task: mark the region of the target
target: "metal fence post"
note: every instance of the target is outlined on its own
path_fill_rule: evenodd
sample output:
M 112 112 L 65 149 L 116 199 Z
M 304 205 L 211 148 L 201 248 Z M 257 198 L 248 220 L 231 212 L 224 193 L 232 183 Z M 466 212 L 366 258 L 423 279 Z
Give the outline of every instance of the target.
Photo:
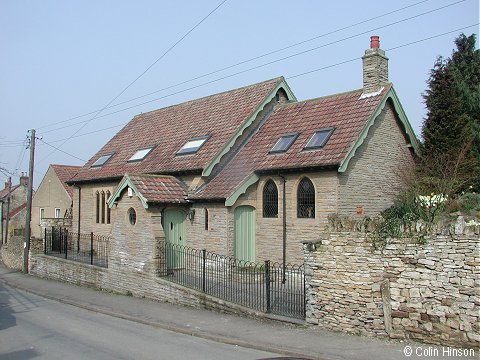
M 65 236 L 65 231 L 62 231 L 62 228 L 60 228 L 60 235 L 64 237 L 65 239 L 65 259 L 68 259 L 68 236 Z
M 270 289 L 270 262 L 271 261 L 267 260 L 265 262 L 265 275 L 266 295 L 266 312 L 269 313 L 271 312 L 271 308 Z
M 90 262 L 92 266 L 93 264 L 93 240 L 94 236 L 93 232 L 91 232 L 90 245 Z
M 44 254 L 47 254 L 47 229 L 45 226 L 44 233 Z
M 202 274 L 202 291 L 205 292 L 206 290 L 206 249 L 203 249 L 202 252 L 203 263 Z

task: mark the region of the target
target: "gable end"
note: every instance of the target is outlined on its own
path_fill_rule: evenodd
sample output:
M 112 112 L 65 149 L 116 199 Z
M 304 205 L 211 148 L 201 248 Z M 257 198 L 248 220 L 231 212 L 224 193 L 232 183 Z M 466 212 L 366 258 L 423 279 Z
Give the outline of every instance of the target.
M 338 172 L 342 173 L 345 172 L 351 159 L 355 156 L 357 149 L 362 145 L 366 138 L 371 127 L 376 119 L 384 109 L 387 104 L 387 101 L 390 101 L 395 112 L 410 143 L 413 148 L 415 153 L 419 153 L 419 143 L 404 111 L 393 87 L 390 88 L 364 127 L 361 133 L 339 166 Z

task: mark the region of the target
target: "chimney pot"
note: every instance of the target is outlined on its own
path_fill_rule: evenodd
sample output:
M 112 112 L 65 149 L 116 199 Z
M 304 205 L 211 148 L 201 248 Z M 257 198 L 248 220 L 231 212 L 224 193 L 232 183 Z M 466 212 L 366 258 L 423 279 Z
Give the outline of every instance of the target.
M 28 186 L 29 178 L 30 177 L 26 176 L 23 172 L 22 175 L 20 178 L 20 185 L 27 186 Z
M 378 91 L 385 85 L 389 83 L 388 76 L 388 59 L 385 55 L 384 51 L 380 49 L 379 36 L 370 36 L 370 47 L 365 51 L 365 55 L 362 57 L 363 63 L 363 85 L 364 93 L 373 93 Z
M 370 39 L 370 48 L 372 49 L 376 49 L 380 47 L 380 43 L 379 36 L 371 36 Z

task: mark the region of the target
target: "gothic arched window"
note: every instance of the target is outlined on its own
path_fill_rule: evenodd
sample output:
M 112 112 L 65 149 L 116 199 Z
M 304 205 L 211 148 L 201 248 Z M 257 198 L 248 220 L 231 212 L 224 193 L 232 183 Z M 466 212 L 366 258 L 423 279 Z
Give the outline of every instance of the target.
M 311 180 L 307 178 L 303 178 L 300 182 L 298 186 L 297 193 L 297 218 L 315 218 L 315 189 Z
M 274 181 L 270 179 L 265 184 L 263 190 L 263 218 L 274 218 L 278 217 L 278 190 L 276 185 Z

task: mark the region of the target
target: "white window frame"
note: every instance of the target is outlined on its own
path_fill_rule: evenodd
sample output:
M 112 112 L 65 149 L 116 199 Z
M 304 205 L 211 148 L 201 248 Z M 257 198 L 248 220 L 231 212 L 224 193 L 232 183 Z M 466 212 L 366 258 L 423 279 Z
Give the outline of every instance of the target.
M 335 129 L 336 128 L 326 128 L 317 131 L 313 134 L 307 143 L 304 148 L 304 150 L 314 150 L 323 148 L 326 144 L 333 133 Z M 317 141 L 316 137 L 321 135 L 319 134 L 324 135 L 324 137 L 320 143 L 315 144 Z
M 110 160 L 110 158 L 115 154 L 113 153 L 109 153 L 107 154 L 101 155 L 91 166 L 92 168 L 97 167 L 102 167 L 106 162 Z
M 209 138 L 209 136 L 202 136 L 204 137 L 200 137 L 189 139 L 176 154 L 177 155 L 181 155 L 194 154 L 198 152 L 199 150 L 205 143 Z
M 61 209 L 59 208 L 55 208 L 54 211 L 54 218 L 61 218 Z M 58 217 L 57 215 L 58 212 Z
M 154 148 L 154 146 L 150 146 L 152 147 L 149 147 L 137 150 L 127 162 L 136 162 L 144 160 L 150 153 Z

